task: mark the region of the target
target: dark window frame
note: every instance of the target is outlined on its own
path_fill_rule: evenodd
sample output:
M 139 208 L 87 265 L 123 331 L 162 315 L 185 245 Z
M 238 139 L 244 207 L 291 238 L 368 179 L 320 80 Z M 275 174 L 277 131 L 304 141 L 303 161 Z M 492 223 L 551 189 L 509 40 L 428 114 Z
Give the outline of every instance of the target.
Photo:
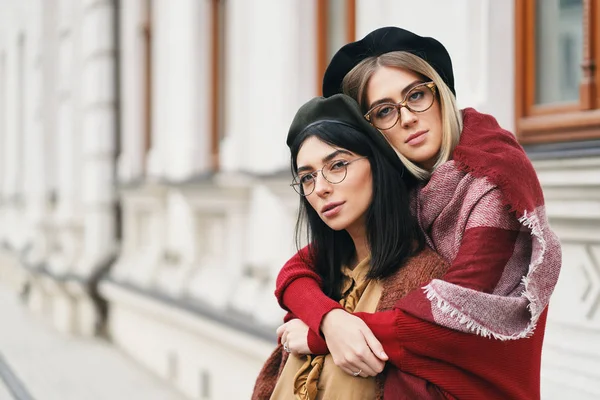
M 211 70 L 211 86 L 210 91 L 211 95 L 210 114 L 210 166 L 212 171 L 217 172 L 220 168 L 220 145 L 223 135 L 223 120 L 222 116 L 223 110 L 224 88 L 223 77 L 225 59 L 224 50 L 225 38 L 224 21 L 225 5 L 224 0 L 211 0 L 211 46 L 210 50 Z

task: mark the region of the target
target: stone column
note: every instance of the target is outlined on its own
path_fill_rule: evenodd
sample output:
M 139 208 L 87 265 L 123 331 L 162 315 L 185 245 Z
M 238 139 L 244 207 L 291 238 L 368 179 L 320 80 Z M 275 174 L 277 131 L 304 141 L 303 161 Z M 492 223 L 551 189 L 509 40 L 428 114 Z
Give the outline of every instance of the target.
M 71 293 L 60 278 L 73 272 L 81 255 L 81 203 L 80 199 L 81 177 L 81 147 L 80 136 L 81 126 L 79 96 L 81 61 L 79 49 L 80 27 L 79 3 L 74 0 L 56 0 L 43 3 L 46 67 L 44 71 L 45 77 L 45 101 L 46 107 L 44 116 L 47 135 L 45 139 L 48 171 L 54 175 L 49 184 L 53 189 L 52 215 L 44 222 L 44 237 L 48 250 L 44 256 L 46 268 L 50 274 L 34 274 L 33 284 L 51 301 L 52 318 L 55 328 L 63 332 L 74 332 L 76 324 L 76 307 Z M 29 304 L 35 308 L 33 300 Z
M 153 22 L 153 53 L 152 57 L 153 73 L 152 145 L 148 169 L 151 176 L 158 177 L 162 176 L 172 180 L 180 180 L 188 178 L 206 170 L 210 164 L 209 108 L 210 27 L 210 1 L 180 0 L 176 2 L 165 0 L 155 0 L 153 4 L 153 15 L 160 15 Z
M 116 23 L 114 1 L 110 0 L 92 2 L 87 2 L 83 10 L 82 53 L 84 61 L 82 75 L 82 128 L 81 133 L 83 154 L 82 189 L 82 200 L 84 208 L 84 228 L 85 232 L 83 260 L 78 269 L 79 274 L 88 277 L 106 257 L 115 251 L 115 156 L 117 139 L 116 97 L 116 56 L 114 32 Z
M 44 140 L 44 108 L 43 77 L 45 60 L 43 54 L 44 44 L 44 16 L 41 1 L 37 0 L 34 5 L 35 12 L 31 15 L 32 20 L 30 24 L 31 46 L 30 56 L 28 60 L 29 70 L 28 104 L 27 123 L 25 133 L 25 139 L 24 188 L 26 205 L 27 233 L 27 240 L 30 246 L 24 261 L 31 266 L 38 265 L 46 254 L 43 231 L 43 223 L 46 216 L 47 208 L 48 191 L 46 163 L 46 155 L 49 151 Z
M 24 147 L 23 158 L 23 186 L 25 209 L 23 213 L 24 221 L 26 248 L 20 259 L 26 268 L 22 272 L 21 285 L 27 280 L 29 285 L 28 304 L 33 311 L 45 314 L 51 311 L 52 299 L 42 276 L 35 273 L 48 255 L 48 246 L 46 228 L 48 189 L 46 178 L 47 174 L 46 156 L 52 149 L 48 148 L 44 136 L 45 118 L 44 107 L 54 102 L 46 103 L 44 95 L 44 55 L 49 36 L 45 35 L 46 19 L 41 1 L 31 1 L 32 8 L 29 17 L 29 50 L 26 62 L 26 69 L 28 77 L 26 117 L 26 122 L 23 140 Z
M 6 56 L 5 61 L 5 84 L 4 133 L 3 144 L 5 151 L 3 155 L 4 171 L 4 224 L 11 227 L 5 234 L 4 241 L 14 249 L 18 251 L 23 247 L 24 228 L 22 218 L 23 196 L 23 139 L 25 131 L 26 106 L 27 96 L 26 90 L 28 86 L 26 62 L 27 56 L 28 35 L 24 27 L 16 17 L 14 21 L 9 21 L 5 45 Z
M 116 251 L 115 177 L 116 163 L 115 157 L 117 137 L 116 98 L 117 83 L 116 78 L 115 23 L 115 4 L 113 0 L 85 1 L 81 9 L 81 35 L 82 77 L 81 108 L 82 128 L 80 132 L 82 156 L 82 189 L 81 193 L 83 225 L 82 253 L 75 272 L 81 279 L 70 281 L 68 285 L 69 292 L 73 295 L 76 316 L 75 327 L 80 334 L 89 335 L 94 333 L 98 316 L 94 303 L 88 290 L 88 284 L 98 270 L 107 267 Z
M 8 136 L 7 129 L 7 56 L 7 52 L 5 47 L 0 42 L 0 71 L 0 216 L 5 221 L 5 203 L 7 192 L 6 182 L 7 178 L 6 170 L 7 166 L 5 161 L 7 152 L 6 144 Z M 6 226 L 0 226 L 0 241 L 4 242 L 6 240 L 7 228 Z
M 310 72 L 316 70 L 316 51 L 314 45 L 315 20 L 314 9 L 303 2 L 275 2 L 260 0 L 252 3 L 241 0 L 227 1 L 225 71 L 227 84 L 225 98 L 225 136 L 221 152 L 223 170 L 246 170 L 263 173 L 287 167 L 289 154 L 283 138 L 296 111 L 300 105 L 315 95 L 315 74 Z
M 48 264 L 51 271 L 56 274 L 64 274 L 72 270 L 80 255 L 81 203 L 80 199 L 82 175 L 81 155 L 81 117 L 79 99 L 81 61 L 79 43 L 79 27 L 80 23 L 77 3 L 72 0 L 59 2 L 57 13 L 57 52 L 58 56 L 56 74 L 56 128 L 55 133 L 56 191 L 56 205 L 53 221 L 54 235 L 57 242 L 57 250 L 51 256 Z
M 149 89 L 146 84 L 148 78 L 146 65 L 147 49 L 145 45 L 146 26 L 150 10 L 146 9 L 150 3 L 146 0 L 129 0 L 120 2 L 120 34 L 119 41 L 120 45 L 119 66 L 121 75 L 120 84 L 120 130 L 121 144 L 118 165 L 118 171 L 119 181 L 129 182 L 138 180 L 144 176 L 146 121 L 146 112 L 145 105 Z
M 0 252 L 4 253 L 3 246 L 8 246 L 13 249 L 6 252 L 6 256 L 1 258 L 5 261 L 0 267 L 0 279 L 4 280 L 11 285 L 20 286 L 22 271 L 18 264 L 18 252 L 23 248 L 24 240 L 24 229 L 22 208 L 23 204 L 21 174 L 23 140 L 21 136 L 24 132 L 26 94 L 21 92 L 26 86 L 27 78 L 26 73 L 26 55 L 25 40 L 26 34 L 24 24 L 16 7 L 6 4 L 0 13 L 0 65 L 0 219 L 3 225 L 0 229 Z M 21 289 L 15 287 L 16 292 Z

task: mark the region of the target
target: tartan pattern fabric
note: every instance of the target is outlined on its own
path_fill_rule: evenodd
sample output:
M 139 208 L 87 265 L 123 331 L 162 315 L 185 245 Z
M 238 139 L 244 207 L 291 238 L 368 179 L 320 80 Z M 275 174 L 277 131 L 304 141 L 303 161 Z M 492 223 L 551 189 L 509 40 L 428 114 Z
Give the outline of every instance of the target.
M 464 128 L 453 159 L 438 168 L 427 183 L 418 190 L 413 202 L 420 225 L 426 236 L 428 244 L 443 257 L 453 263 L 446 277 L 431 282 L 424 288 L 435 322 L 444 326 L 502 340 L 527 337 L 533 332 L 536 322 L 547 305 L 558 278 L 561 265 L 561 253 L 559 240 L 551 230 L 546 217 L 542 190 L 532 165 L 512 134 L 500 128 L 494 118 L 467 108 L 464 112 Z M 465 255 L 471 248 L 464 238 L 472 230 L 479 230 L 481 235 L 501 238 L 512 232 L 515 238 L 512 254 L 504 264 L 495 266 L 501 273 L 492 288 L 489 281 L 484 284 L 478 280 L 489 278 L 486 269 L 491 262 L 475 267 L 479 274 L 472 273 L 469 279 L 461 279 L 460 284 L 453 282 L 453 272 L 460 268 L 465 270 L 485 259 L 493 256 L 491 243 L 477 243 L 476 249 Z

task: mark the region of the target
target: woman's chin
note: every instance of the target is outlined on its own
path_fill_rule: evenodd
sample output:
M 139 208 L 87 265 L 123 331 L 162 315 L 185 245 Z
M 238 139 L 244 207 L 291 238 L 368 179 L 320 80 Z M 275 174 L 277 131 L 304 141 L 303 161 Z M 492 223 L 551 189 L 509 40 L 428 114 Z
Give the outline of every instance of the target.
M 330 229 L 331 229 L 335 231 L 341 231 L 346 229 L 348 225 L 347 223 L 340 221 L 324 221 Z

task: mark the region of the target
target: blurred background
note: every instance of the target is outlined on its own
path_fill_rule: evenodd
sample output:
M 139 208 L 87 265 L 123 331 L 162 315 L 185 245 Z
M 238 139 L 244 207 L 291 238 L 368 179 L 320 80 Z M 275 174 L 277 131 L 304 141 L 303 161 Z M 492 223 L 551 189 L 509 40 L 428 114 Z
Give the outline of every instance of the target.
M 297 107 L 319 93 L 323 72 L 334 51 L 380 26 L 395 25 L 441 40 L 452 56 L 459 105 L 493 114 L 504 127 L 516 133 L 533 162 L 545 191 L 548 216 L 563 245 L 563 270 L 551 304 L 543 354 L 542 391 L 544 399 L 599 399 L 600 393 L 600 0 L 0 0 L 0 399 L 249 399 L 256 375 L 276 343 L 275 330 L 284 316 L 273 296 L 275 275 L 295 250 L 293 235 L 298 199 L 290 186 L 289 155 L 284 138 Z

